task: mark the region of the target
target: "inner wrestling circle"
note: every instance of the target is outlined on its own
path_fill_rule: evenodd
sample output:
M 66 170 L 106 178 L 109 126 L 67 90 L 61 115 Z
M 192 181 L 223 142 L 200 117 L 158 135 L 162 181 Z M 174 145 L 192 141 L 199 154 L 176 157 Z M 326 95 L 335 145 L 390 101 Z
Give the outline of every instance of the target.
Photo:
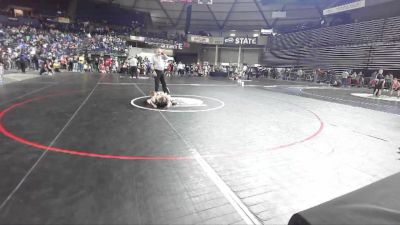
M 178 104 L 172 106 L 168 108 L 161 109 L 150 107 L 152 106 L 147 105 L 146 100 L 151 96 L 144 96 L 132 99 L 131 101 L 131 105 L 137 108 L 146 110 L 155 111 L 168 112 L 185 113 L 206 112 L 220 109 L 224 107 L 225 103 L 220 100 L 215 98 L 195 95 L 171 95 L 172 99 Z
M 13 104 L 1 112 L 0 113 L 0 133 L 13 140 L 20 143 L 37 148 L 42 150 L 55 152 L 79 156 L 88 157 L 108 159 L 133 160 L 163 161 L 180 160 L 192 160 L 196 158 L 193 156 L 145 156 L 125 155 L 107 154 L 103 154 L 70 149 L 62 148 L 46 145 L 29 140 L 19 136 L 8 130 L 4 125 L 4 119 L 7 114 L 18 108 L 31 103 L 41 101 L 52 97 L 61 96 L 69 94 L 78 93 L 75 91 L 71 92 L 61 93 L 45 96 L 37 97 Z M 265 149 L 266 151 L 271 150 L 276 150 L 285 148 L 305 142 L 310 140 L 314 138 L 320 134 L 323 130 L 324 124 L 319 116 L 315 113 L 308 110 L 302 109 L 312 114 L 319 123 L 319 129 L 310 135 L 300 140 L 285 144 L 277 146 L 271 147 Z M 205 158 L 230 157 L 241 157 L 241 154 L 229 155 L 225 155 L 201 155 Z M 145 96 L 139 98 L 146 98 Z

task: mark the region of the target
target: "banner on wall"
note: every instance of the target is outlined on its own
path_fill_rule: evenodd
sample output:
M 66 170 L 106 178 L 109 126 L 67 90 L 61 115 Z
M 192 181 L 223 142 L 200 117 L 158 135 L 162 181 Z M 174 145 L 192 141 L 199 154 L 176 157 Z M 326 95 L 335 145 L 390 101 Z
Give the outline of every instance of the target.
M 361 0 L 359 1 L 334 7 L 323 10 L 323 15 L 329 15 L 342 12 L 356 9 L 365 7 L 365 0 Z
M 256 37 L 226 37 L 224 40 L 224 44 L 227 45 L 257 45 L 258 43 L 258 38 Z
M 212 38 L 207 36 L 193 35 L 189 35 L 188 37 L 188 41 L 193 43 L 206 44 L 210 44 L 210 39 Z
M 132 41 L 145 42 L 145 37 L 137 36 L 130 36 L 130 40 Z
M 158 38 L 153 38 L 137 36 L 130 36 L 129 40 L 130 39 L 132 41 L 142 42 L 152 46 L 165 49 L 182 50 L 183 48 L 187 48 L 191 46 L 189 45 L 185 45 L 185 43 L 182 43 L 171 40 L 160 39 Z
M 162 43 L 158 42 L 146 42 L 146 44 L 154 46 L 158 48 L 166 49 L 177 50 L 182 50 L 183 48 L 183 43 L 169 44 Z
M 188 37 L 188 41 L 192 43 L 206 44 L 213 45 L 223 45 L 224 43 L 224 38 L 222 37 L 211 37 L 207 36 L 193 35 L 189 35 Z
M 167 49 L 182 50 L 183 48 L 183 43 L 176 42 L 171 40 L 167 40 L 155 38 L 145 38 L 145 42 L 146 44 L 154 46 L 160 48 Z
M 224 38 L 222 37 L 210 37 L 210 43 L 208 44 L 217 45 L 223 45 L 224 43 Z
M 68 24 L 70 23 L 70 19 L 66 17 L 58 17 L 57 20 L 59 23 L 63 23 Z

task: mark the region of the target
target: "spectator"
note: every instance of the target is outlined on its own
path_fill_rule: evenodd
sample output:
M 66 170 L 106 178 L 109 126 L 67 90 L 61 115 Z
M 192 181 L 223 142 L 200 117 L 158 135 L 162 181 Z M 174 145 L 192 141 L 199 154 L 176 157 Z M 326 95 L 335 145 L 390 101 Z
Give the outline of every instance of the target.
M 247 64 L 244 64 L 244 65 L 242 69 L 242 73 L 241 77 L 245 78 L 243 77 L 247 76 L 245 75 L 248 74 L 248 68 Z
M 178 70 L 178 74 L 181 76 L 185 75 L 184 74 L 185 65 L 181 62 L 179 62 L 177 66 Z
M 342 76 L 342 85 L 345 87 L 347 87 L 347 79 L 349 75 L 349 72 L 347 71 L 343 71 Z
M 78 70 L 79 72 L 83 72 L 84 70 L 85 59 L 84 55 L 80 55 L 78 59 Z
M 300 67 L 297 72 L 297 77 L 295 77 L 295 80 L 300 79 L 302 79 L 303 75 L 303 71 Z
M 358 80 L 360 87 L 364 87 L 364 81 L 365 83 L 364 77 L 362 71 L 360 71 L 357 76 L 358 78 Z
M 19 57 L 20 68 L 21 68 L 22 73 L 25 73 L 26 72 L 27 62 L 28 64 L 28 59 L 26 55 L 27 54 L 21 53 Z
M 385 77 L 385 85 L 384 89 L 385 88 L 388 90 L 392 89 L 393 77 L 393 75 L 391 74 L 387 74 Z
M 373 93 L 374 96 L 379 97 L 381 94 L 382 89 L 384 88 L 385 80 L 383 74 L 383 70 L 379 70 L 379 72 L 377 76 L 377 83 L 375 85 Z
M 73 58 L 73 72 L 78 72 L 79 68 L 78 63 L 78 57 L 75 55 Z
M 4 83 L 3 82 L 4 70 L 4 61 L 2 56 L 1 55 L 0 53 L 0 84 Z
M 128 69 L 130 76 L 130 78 L 134 78 L 132 77 L 136 76 L 134 77 L 138 78 L 138 61 L 137 57 L 134 57 L 132 56 L 127 59 L 127 64 L 129 69 Z
M 34 68 L 35 70 L 39 70 L 39 65 L 38 58 L 36 54 L 34 54 L 32 58 L 33 64 L 34 64 Z
M 72 72 L 73 70 L 73 62 L 72 58 L 68 58 L 68 71 Z
M 400 83 L 397 78 L 394 78 L 392 84 L 390 95 L 392 96 L 394 91 L 398 92 L 397 93 L 397 96 L 399 99 L 400 95 Z

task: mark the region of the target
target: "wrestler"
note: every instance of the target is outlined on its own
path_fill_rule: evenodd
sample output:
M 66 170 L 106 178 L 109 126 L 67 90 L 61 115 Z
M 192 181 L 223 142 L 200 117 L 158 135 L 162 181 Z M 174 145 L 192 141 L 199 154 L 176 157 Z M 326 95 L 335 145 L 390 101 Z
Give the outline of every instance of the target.
M 150 93 L 150 97 L 151 98 L 147 99 L 147 103 L 153 107 L 154 108 L 162 109 L 171 107 L 172 105 L 176 105 L 175 104 L 173 101 L 173 100 L 169 94 L 162 92 L 157 92 L 153 91 Z

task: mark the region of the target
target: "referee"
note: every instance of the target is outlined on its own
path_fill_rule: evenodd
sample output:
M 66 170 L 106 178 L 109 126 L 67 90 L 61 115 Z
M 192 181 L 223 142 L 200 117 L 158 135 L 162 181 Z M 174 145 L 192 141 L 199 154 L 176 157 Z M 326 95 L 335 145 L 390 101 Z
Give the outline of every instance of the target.
M 155 91 L 158 92 L 159 88 L 159 82 L 161 81 L 162 86 L 164 94 L 165 93 L 170 94 L 169 89 L 168 91 L 167 85 L 165 81 L 164 71 L 165 69 L 166 62 L 168 58 L 163 52 L 161 49 L 156 49 L 155 51 L 155 55 L 153 56 L 151 60 L 152 66 L 157 75 L 158 76 L 154 77 L 155 81 Z

